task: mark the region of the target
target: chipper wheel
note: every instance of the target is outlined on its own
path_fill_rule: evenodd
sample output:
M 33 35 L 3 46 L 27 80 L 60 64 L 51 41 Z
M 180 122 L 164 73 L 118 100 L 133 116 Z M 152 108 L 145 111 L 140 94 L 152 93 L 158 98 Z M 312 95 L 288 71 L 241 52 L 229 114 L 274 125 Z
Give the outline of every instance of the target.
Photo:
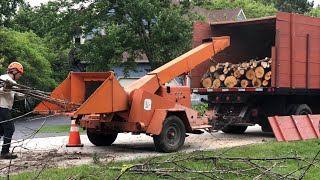
M 96 146 L 109 146 L 116 140 L 118 133 L 108 134 L 101 134 L 91 130 L 87 130 L 87 135 L 90 142 Z
M 154 135 L 153 138 L 155 146 L 157 151 L 169 153 L 170 152 L 174 152 L 180 149 L 183 145 L 185 140 L 186 132 L 184 124 L 180 118 L 176 116 L 172 115 L 166 118 L 163 124 L 162 130 L 160 134 L 161 135 Z
M 248 126 L 227 126 L 221 129 L 224 133 L 240 134 L 244 133 L 246 131 L 247 127 Z

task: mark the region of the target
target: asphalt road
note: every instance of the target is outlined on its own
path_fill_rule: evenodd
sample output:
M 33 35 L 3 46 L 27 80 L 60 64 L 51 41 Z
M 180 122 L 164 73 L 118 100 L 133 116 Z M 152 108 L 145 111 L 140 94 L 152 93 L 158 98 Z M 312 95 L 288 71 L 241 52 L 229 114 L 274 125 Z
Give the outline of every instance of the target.
M 43 127 L 49 126 L 70 125 L 71 122 L 69 117 L 61 116 L 54 116 L 46 118 L 37 116 L 36 116 L 25 118 L 21 120 L 16 120 L 14 124 L 15 124 L 15 132 L 13 136 L 13 139 L 17 140 L 18 139 L 24 139 L 31 135 L 43 125 Z M 38 133 L 33 137 L 38 138 L 51 137 L 68 135 L 68 133 Z
M 60 116 L 51 116 L 53 117 L 48 117 L 47 119 L 43 117 L 33 117 L 25 118 L 22 120 L 16 120 L 15 123 L 15 127 L 16 129 L 12 139 L 16 140 L 21 139 L 25 139 L 31 135 L 43 125 L 43 127 L 49 126 L 70 125 L 71 121 L 70 122 L 70 117 Z M 263 135 L 262 136 L 268 135 L 270 133 L 263 133 L 260 126 L 256 125 L 257 126 L 248 127 L 246 134 L 253 134 L 257 136 Z M 67 132 L 63 133 L 38 133 L 33 137 L 36 138 L 54 137 L 63 136 L 68 136 L 70 132 Z
M 110 146 L 94 146 L 85 134 L 81 135 L 80 139 L 84 147 L 66 147 L 69 137 L 67 136 L 62 136 L 39 138 L 32 138 L 20 143 L 16 143 L 12 146 L 17 146 L 16 152 L 20 152 L 19 147 L 25 147 L 21 150 L 24 152 L 26 148 L 28 152 L 27 154 L 30 154 L 30 150 L 34 153 L 48 152 L 55 151 L 61 154 L 91 154 L 96 153 L 100 155 L 105 155 L 115 160 L 126 160 L 135 158 L 152 156 L 157 155 L 163 155 L 163 153 L 156 152 L 155 149 L 152 137 L 143 134 L 137 135 L 133 135 L 130 133 L 120 133 L 114 143 Z M 261 132 L 260 127 L 258 126 L 252 126 L 243 134 L 226 134 L 220 131 L 211 134 L 206 132 L 199 135 L 195 134 L 191 134 L 187 137 L 184 145 L 180 151 L 183 152 L 190 152 L 200 150 L 208 150 L 220 148 L 227 148 L 244 145 L 262 143 L 275 140 L 272 134 Z M 84 161 L 82 157 L 80 161 Z M 92 159 L 92 157 L 88 157 Z

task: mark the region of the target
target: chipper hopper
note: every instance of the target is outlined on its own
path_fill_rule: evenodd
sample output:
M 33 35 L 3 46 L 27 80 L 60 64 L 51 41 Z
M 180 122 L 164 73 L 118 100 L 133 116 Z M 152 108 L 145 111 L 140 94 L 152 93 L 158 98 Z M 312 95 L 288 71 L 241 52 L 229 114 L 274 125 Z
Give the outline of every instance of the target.
M 69 116 L 76 121 L 79 126 L 86 129 L 89 140 L 95 145 L 100 146 L 107 146 L 112 144 L 115 140 L 118 133 L 129 132 L 134 134 L 141 133 L 145 133 L 153 137 L 156 149 L 163 152 L 170 152 L 177 151 L 184 144 L 186 133 L 202 133 L 201 129 L 211 128 L 208 122 L 213 116 L 199 116 L 198 112 L 191 109 L 190 86 L 165 86 L 165 84 L 176 77 L 189 72 L 193 68 L 229 46 L 230 42 L 229 37 L 219 37 L 205 40 L 203 44 L 173 60 L 146 75 L 125 88 L 121 86 L 113 72 L 103 72 L 99 73 L 93 72 L 71 72 L 67 78 L 51 93 L 50 97 L 72 103 L 56 103 L 43 101 L 34 109 L 34 113 L 65 115 Z

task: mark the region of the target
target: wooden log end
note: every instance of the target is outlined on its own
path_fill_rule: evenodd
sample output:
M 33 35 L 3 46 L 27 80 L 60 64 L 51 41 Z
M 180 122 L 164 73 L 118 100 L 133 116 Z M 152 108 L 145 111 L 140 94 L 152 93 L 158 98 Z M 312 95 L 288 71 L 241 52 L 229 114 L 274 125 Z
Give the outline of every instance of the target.
M 202 82 L 201 81 L 203 87 L 206 88 L 210 88 L 212 85 L 212 79 L 208 77 L 208 78 L 203 79 Z
M 219 79 L 215 79 L 212 83 L 212 88 L 219 88 L 221 85 L 221 81 Z
M 237 79 L 233 76 L 228 76 L 224 81 L 224 85 L 229 88 L 231 88 L 237 85 Z
M 252 81 L 253 88 L 254 87 L 261 87 L 262 83 L 260 79 L 256 78 L 255 77 Z
M 262 85 L 263 86 L 265 87 L 268 86 L 269 82 L 268 80 L 263 80 Z
M 255 76 L 258 78 L 262 78 L 264 75 L 264 68 L 261 66 L 260 66 L 256 68 L 255 71 Z
M 244 79 L 243 80 L 242 79 L 240 83 L 242 88 L 246 88 L 248 86 L 249 82 L 248 80 Z
M 249 71 L 248 69 L 245 75 L 248 80 L 253 80 L 255 77 L 255 73 L 253 69 L 249 69 Z

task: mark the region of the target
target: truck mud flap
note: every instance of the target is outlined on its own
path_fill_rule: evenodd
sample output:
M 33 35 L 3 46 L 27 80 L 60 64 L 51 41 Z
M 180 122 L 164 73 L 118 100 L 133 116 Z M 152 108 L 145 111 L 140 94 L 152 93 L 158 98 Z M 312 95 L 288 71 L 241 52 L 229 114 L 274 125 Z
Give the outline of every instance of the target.
M 278 116 L 268 117 L 269 122 L 271 126 L 277 141 L 283 141 L 304 140 L 309 139 L 320 138 L 319 128 L 320 116 L 320 115 L 293 115 L 291 116 Z

